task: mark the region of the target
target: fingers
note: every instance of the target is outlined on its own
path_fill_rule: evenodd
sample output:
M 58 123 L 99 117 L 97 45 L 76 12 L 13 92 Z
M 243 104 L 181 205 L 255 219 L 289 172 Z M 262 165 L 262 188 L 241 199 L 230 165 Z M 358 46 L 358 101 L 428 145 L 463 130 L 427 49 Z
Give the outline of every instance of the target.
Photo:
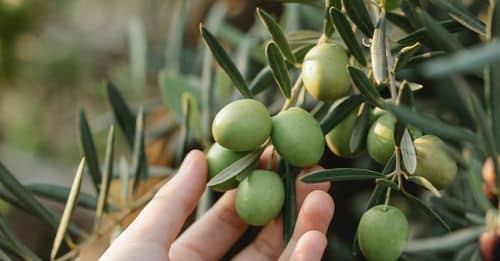
M 298 241 L 295 248 L 292 253 L 290 259 L 292 261 L 312 261 L 321 260 L 322 257 L 327 245 L 327 240 L 326 235 L 318 231 L 312 230 L 302 235 Z
M 207 165 L 203 152 L 195 150 L 190 152 L 186 157 L 177 174 L 164 186 L 159 190 L 155 196 L 146 206 L 134 221 L 122 234 L 116 241 L 121 242 L 128 240 L 146 242 L 153 242 L 168 247 L 178 234 L 185 221 L 194 209 L 206 186 L 207 174 Z
M 267 146 L 261 156 L 259 161 L 258 168 L 261 169 L 267 169 L 270 163 L 271 163 L 271 169 L 274 170 L 277 168 L 277 162 L 278 156 L 273 146 Z
M 230 191 L 225 194 L 203 217 L 192 225 L 172 244 L 169 253 L 170 260 L 219 260 L 230 248 L 244 232 L 248 226 L 238 217 L 234 205 L 235 191 Z
M 289 260 L 296 246 L 299 239 L 307 232 L 313 230 L 326 234 L 329 225 L 333 216 L 334 210 L 334 203 L 330 195 L 322 191 L 313 191 L 307 196 L 299 213 L 297 221 L 293 235 L 279 260 Z
M 267 224 L 259 234 L 255 240 L 237 255 L 234 259 L 237 260 L 277 260 L 281 254 L 284 248 L 283 244 L 282 231 L 283 228 L 282 217 L 280 217 Z M 327 191 L 330 187 L 330 183 L 328 182 L 313 184 L 304 183 L 300 181 L 300 177 L 312 171 L 322 169 L 319 165 L 303 170 L 296 181 L 297 202 L 297 206 L 299 209 L 307 195 L 316 190 Z

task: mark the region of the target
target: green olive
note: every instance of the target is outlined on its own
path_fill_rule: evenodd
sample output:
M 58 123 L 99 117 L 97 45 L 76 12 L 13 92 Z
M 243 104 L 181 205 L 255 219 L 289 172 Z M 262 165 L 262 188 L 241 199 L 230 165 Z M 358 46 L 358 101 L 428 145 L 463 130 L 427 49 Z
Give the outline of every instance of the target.
M 316 164 L 321 158 L 324 148 L 324 136 L 318 123 L 310 113 L 298 107 L 294 107 L 280 113 L 272 118 L 272 124 L 271 140 L 277 152 L 289 163 L 298 167 L 306 167 Z
M 215 142 L 208 151 L 206 156 L 208 165 L 208 176 L 209 180 L 215 176 L 221 171 L 245 155 L 245 152 L 235 152 L 225 148 Z M 214 191 L 223 192 L 230 190 L 238 186 L 238 181 L 234 177 L 220 184 L 211 187 Z
M 247 224 L 258 226 L 265 225 L 275 218 L 280 212 L 284 202 L 284 185 L 279 175 L 274 172 L 265 170 L 255 170 L 242 180 L 237 189 L 235 201 L 235 207 L 238 214 Z
M 457 164 L 448 154 L 445 149 L 445 145 L 441 139 L 432 135 L 424 135 L 424 136 L 417 138 L 414 142 L 417 160 L 417 167 L 415 173 L 415 175 L 424 177 L 432 183 L 436 188 L 441 189 L 446 187 L 454 180 L 457 175 Z
M 389 160 L 392 155 L 394 151 L 395 144 L 394 137 L 394 131 L 396 119 L 393 115 L 389 113 L 385 113 L 378 118 L 372 125 L 368 133 L 367 140 L 367 150 L 370 156 L 376 161 L 381 164 L 385 164 Z
M 233 102 L 227 105 L 218 112 L 212 124 L 212 131 L 215 141 L 226 148 L 235 151 L 250 151 L 256 149 L 268 139 L 271 131 L 271 118 L 268 111 L 263 104 L 258 101 L 251 99 L 242 99 Z
M 326 101 L 333 101 L 348 94 L 350 90 L 350 78 L 347 69 L 347 65 L 349 64 L 349 60 L 345 50 L 340 46 L 335 44 L 325 43 L 316 46 L 309 50 L 304 59 L 302 67 L 302 77 L 303 83 L 308 92 L 314 97 L 319 100 Z
M 377 205 L 365 212 L 360 221 L 358 228 L 358 241 L 360 249 L 364 257 L 369 261 L 392 261 L 397 259 L 401 254 L 407 242 L 409 234 L 408 223 L 406 217 L 398 208 L 391 206 Z
M 350 139 L 352 135 L 356 122 L 357 118 L 358 109 L 353 110 L 353 111 L 325 136 L 326 142 L 330 150 L 336 155 L 340 157 L 349 158 L 353 158 L 359 155 L 360 151 L 351 152 L 350 147 Z

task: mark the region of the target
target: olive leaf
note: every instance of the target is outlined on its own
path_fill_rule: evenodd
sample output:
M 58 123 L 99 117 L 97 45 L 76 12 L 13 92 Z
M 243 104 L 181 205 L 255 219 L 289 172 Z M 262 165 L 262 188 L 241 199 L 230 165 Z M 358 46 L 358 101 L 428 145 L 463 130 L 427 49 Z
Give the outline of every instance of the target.
M 306 183 L 316 183 L 328 181 L 334 182 L 339 181 L 362 180 L 367 180 L 385 177 L 382 173 L 370 170 L 365 169 L 351 168 L 337 168 L 333 169 L 328 169 L 316 171 L 310 173 L 302 177 L 301 180 Z
M 201 99 L 202 107 L 202 120 L 201 118 L 203 134 L 203 139 L 207 140 L 211 140 L 211 123 L 213 118 L 213 114 L 215 110 L 215 86 L 216 88 L 215 79 L 215 71 L 212 65 L 213 61 L 213 57 L 210 55 L 209 50 L 205 50 L 203 57 L 203 63 L 201 80 L 202 82 L 202 92 Z
M 127 161 L 123 155 L 120 159 L 119 164 L 119 172 L 120 186 L 120 190 L 121 200 L 123 204 L 127 204 L 128 203 L 129 193 L 129 179 L 130 175 Z
M 362 107 L 361 113 L 357 119 L 350 137 L 349 148 L 351 152 L 359 151 L 363 147 L 368 129 L 369 129 L 369 124 L 371 113 L 371 106 L 365 103 Z
M 460 229 L 447 234 L 434 237 L 418 239 L 411 240 L 408 242 L 404 251 L 406 253 L 438 252 L 446 252 L 455 251 L 456 249 L 468 244 L 469 243 L 477 241 L 478 238 L 485 230 L 484 226 L 472 226 L 466 228 Z
M 386 44 L 386 25 L 385 12 L 383 11 L 380 16 L 375 29 L 373 35 L 372 41 L 370 47 L 370 51 L 373 73 L 375 81 L 378 85 L 384 81 L 387 76 L 387 67 Z
M 129 23 L 128 30 L 128 44 L 129 48 L 128 52 L 130 61 L 130 69 L 133 82 L 137 88 L 146 88 L 145 83 L 147 71 L 147 44 L 146 35 L 144 29 L 144 25 L 143 21 L 136 17 L 131 19 Z
M 463 247 L 458 251 L 454 257 L 453 261 L 469 261 L 473 260 L 475 252 L 479 249 L 478 243 L 477 242 L 473 242 Z M 480 257 L 479 260 L 481 260 Z
M 361 65 L 366 65 L 366 60 L 364 56 L 362 48 L 360 44 L 356 38 L 350 24 L 347 19 L 338 8 L 333 7 L 329 9 L 330 18 L 336 29 L 351 53 Z
M 445 123 L 437 119 L 413 111 L 409 108 L 405 106 L 400 106 L 393 104 L 389 103 L 385 103 L 384 108 L 390 111 L 396 115 L 399 119 L 405 123 L 416 127 L 427 133 L 436 135 L 440 137 L 446 138 L 460 142 L 468 141 L 469 142 L 476 143 L 477 139 L 476 135 L 468 129 Z
M 56 234 L 50 254 L 51 260 L 54 260 L 65 237 L 67 237 L 66 233 L 72 218 L 75 207 L 77 203 L 80 191 L 85 164 L 85 157 L 81 160 L 74 179 L 71 188 L 58 228 Z
M 266 46 L 265 51 L 272 73 L 277 84 L 283 94 L 287 98 L 291 98 L 291 91 L 292 85 L 289 77 L 287 68 L 281 52 L 277 45 L 272 41 Z
M 348 71 L 354 84 L 361 93 L 366 100 L 373 105 L 380 107 L 382 107 L 382 98 L 375 87 L 370 81 L 366 75 L 363 71 L 353 66 L 348 65 Z
M 135 129 L 134 125 L 135 119 L 134 115 L 127 104 L 118 90 L 112 82 L 108 82 L 107 87 L 108 100 L 110 102 L 115 119 L 123 133 L 130 148 L 133 148 L 134 144 Z
M 477 33 L 482 35 L 486 35 L 486 31 L 484 23 L 475 17 L 464 8 L 460 6 L 460 3 L 447 1 L 448 0 L 430 0 L 431 3 L 437 6 L 442 9 L 446 10 L 451 17 L 465 27 Z
M 97 228 L 103 214 L 108 198 L 109 187 L 110 187 L 113 170 L 114 151 L 115 137 L 114 126 L 112 125 L 109 130 L 107 140 L 103 174 L 103 178 L 100 189 L 95 215 L 95 228 Z
M 417 13 L 423 25 L 425 26 L 427 35 L 432 39 L 432 43 L 435 47 L 443 50 L 448 52 L 452 52 L 457 50 L 461 48 L 461 44 L 457 41 L 455 37 L 447 31 L 444 27 L 431 17 L 428 13 L 421 9 L 417 9 Z
M 419 66 L 420 73 L 424 76 L 429 77 L 439 77 L 448 75 L 452 73 L 460 73 L 473 71 L 475 69 L 482 68 L 483 66 L 500 62 L 500 41 L 496 39 L 484 44 L 456 52 L 448 56 L 441 58 L 433 59 Z
M 358 29 L 364 33 L 366 37 L 371 38 L 374 31 L 374 27 L 370 17 L 369 13 L 365 4 L 363 0 L 342 0 L 342 5 L 345 9 L 352 22 L 356 25 Z
M 251 152 L 241 158 L 222 170 L 207 183 L 207 186 L 211 187 L 224 182 L 238 175 L 250 167 L 258 161 L 260 156 L 263 152 L 263 148 L 259 149 Z
M 328 133 L 352 112 L 356 108 L 364 101 L 361 95 L 352 95 L 347 98 L 340 100 L 333 104 L 328 112 L 322 119 L 320 123 L 321 128 L 324 133 Z
M 443 56 L 446 53 L 443 51 L 430 51 L 432 52 L 428 52 L 416 55 L 409 58 L 408 63 L 409 64 L 414 64 L 426 61 L 433 59 L 437 57 Z
M 290 46 L 283 32 L 280 27 L 272 17 L 266 12 L 263 9 L 257 8 L 257 12 L 261 20 L 268 30 L 272 37 L 274 41 L 280 49 L 288 61 L 289 62 L 294 65 L 298 63 L 297 59 L 293 54 Z
M 500 71 L 500 62 L 497 62 L 490 65 L 485 68 L 485 82 L 487 93 L 488 91 L 487 103 L 489 106 L 489 110 L 491 113 L 491 120 L 493 127 L 493 131 L 495 134 L 495 139 L 497 142 L 497 150 L 500 150 L 500 74 L 496 72 Z M 490 13 L 491 20 L 489 24 L 488 32 L 488 36 L 491 38 L 495 37 L 498 38 L 500 37 L 500 5 L 497 1 L 491 8 Z
M 217 40 L 201 23 L 200 26 L 200 31 L 204 41 L 207 46 L 211 51 L 215 59 L 221 68 L 222 68 L 232 81 L 235 86 L 242 95 L 247 98 L 252 98 L 253 96 L 248 87 L 243 77 L 233 62 Z
M 84 156 L 87 160 L 87 167 L 94 187 L 97 194 L 99 191 L 99 185 L 101 181 L 101 173 L 99 167 L 99 163 L 97 154 L 90 128 L 84 109 L 81 109 L 79 115 L 79 132 L 80 140 Z
M 143 159 L 145 159 L 144 142 L 144 111 L 142 107 L 139 110 L 136 120 L 135 136 L 134 141 L 134 146 L 132 160 L 132 167 L 133 181 L 132 188 L 134 193 L 136 192 L 139 185 L 139 180 L 142 178 L 146 178 L 147 173 L 145 169 L 147 167 L 147 163 L 143 165 Z
M 8 222 L 5 216 L 2 213 L 0 216 L 0 229 L 2 236 L 2 240 L 6 240 L 7 246 L 5 247 L 6 243 L 0 243 L 0 250 L 6 250 L 13 253 L 15 255 L 20 257 L 25 260 L 43 260 L 38 256 L 28 247 L 22 242 L 19 239 L 15 234 L 11 226 Z M 11 260 L 4 252 L 5 256 L 0 256 L 0 260 Z
M 404 166 L 406 170 L 409 174 L 411 174 L 415 173 L 417 166 L 417 160 L 416 153 L 412 138 L 411 137 L 407 128 L 405 128 L 402 137 L 400 147 L 402 157 Z
M 27 189 L 36 195 L 42 197 L 62 203 L 65 203 L 67 199 L 70 192 L 70 188 L 63 186 L 48 184 L 43 184 L 36 183 L 24 185 Z M 97 198 L 94 196 L 84 192 L 80 192 L 78 199 L 77 206 L 91 210 L 95 210 L 97 207 Z M 106 210 L 110 211 L 114 211 L 118 210 L 117 207 L 107 202 L 106 206 Z
M 407 179 L 409 181 L 423 187 L 431 192 L 437 197 L 441 197 L 441 194 L 433 184 L 425 178 L 420 176 L 408 176 Z
M 395 104 L 409 106 L 407 107 L 413 108 L 413 94 L 407 81 L 403 81 L 403 83 L 401 83 L 400 91 L 397 98 L 396 102 L 397 103 Z M 398 119 L 397 120 L 394 128 L 394 132 L 393 134 L 396 146 L 400 146 L 401 140 L 403 136 L 404 132 L 406 128 L 406 124 L 405 124 Z
M 471 153 L 469 147 L 464 150 L 465 157 L 464 157 L 467 161 L 468 168 L 466 170 L 466 176 L 467 180 L 466 184 L 468 184 L 471 190 L 471 192 L 476 203 L 483 212 L 485 213 L 494 206 L 492 204 L 486 196 L 482 188 L 483 182 L 482 178 L 480 174 L 482 170 L 482 166 L 481 162 L 470 155 Z
M 332 8 L 341 9 L 341 1 L 339 0 L 325 0 L 325 11 L 323 25 L 323 34 L 327 37 L 329 38 L 333 33 L 334 32 L 334 28 L 330 20 L 330 14 L 329 10 Z
M 296 173 L 295 169 L 283 160 L 280 160 L 278 167 L 278 173 L 284 173 L 285 193 L 285 199 L 283 213 L 283 241 L 284 245 L 287 245 L 293 234 L 293 233 L 297 219 L 297 214 L 296 191 Z
M 405 46 L 411 45 L 416 43 L 417 42 L 422 41 L 428 43 L 430 40 L 427 29 L 424 27 L 420 27 L 411 33 L 396 41 L 396 42 Z M 438 23 L 446 29 L 449 33 L 453 33 L 460 32 L 465 30 L 463 26 L 456 22 L 456 21 L 450 19 L 448 20 L 438 21 Z
M 407 33 L 410 33 L 414 31 L 412 26 L 408 18 L 401 14 L 393 12 L 386 12 L 386 16 L 387 20 L 401 29 Z
M 450 231 L 451 231 L 449 227 L 443 219 L 431 208 L 423 201 L 415 196 L 403 190 L 399 191 L 408 199 L 412 202 L 413 202 L 418 206 L 430 217 L 435 219 L 443 228 L 449 232 Z
M 416 1 L 410 0 L 401 0 L 401 2 L 400 7 L 411 26 L 415 29 L 419 28 L 423 26 L 417 15 L 416 10 Z
M 187 1 L 175 1 L 171 6 L 173 12 L 171 12 L 173 17 L 171 17 L 167 35 L 167 41 L 165 51 L 165 61 L 166 69 L 171 72 L 180 72 L 183 52 L 183 41 L 185 41 L 184 34 L 186 25 L 186 21 L 188 18 L 188 10 L 189 10 Z
M 418 51 L 421 46 L 420 42 L 416 42 L 415 44 L 408 46 L 404 47 L 398 54 L 395 61 L 394 68 L 393 70 L 396 72 L 407 65 L 411 57 Z

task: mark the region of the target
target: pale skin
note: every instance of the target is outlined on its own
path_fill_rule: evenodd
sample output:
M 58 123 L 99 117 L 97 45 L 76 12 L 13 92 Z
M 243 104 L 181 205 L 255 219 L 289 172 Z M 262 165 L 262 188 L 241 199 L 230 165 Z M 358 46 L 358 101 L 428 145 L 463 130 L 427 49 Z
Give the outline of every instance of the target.
M 238 216 L 234 207 L 235 190 L 226 192 L 216 204 L 197 221 L 179 235 L 182 227 L 186 220 L 193 211 L 206 187 L 207 173 L 206 161 L 203 153 L 199 151 L 192 151 L 187 155 L 176 176 L 160 189 L 156 195 L 124 232 L 119 236 L 102 256 L 100 260 L 219 260 L 231 247 L 245 231 L 248 227 Z M 296 184 L 297 194 L 297 202 L 299 213 L 293 235 L 286 248 L 283 244 L 282 233 L 282 220 L 281 216 L 277 218 L 265 226 L 255 240 L 234 257 L 234 260 L 320 260 L 327 245 L 326 233 L 334 212 L 334 201 L 326 191 L 330 188 L 330 183 L 306 184 L 297 180 Z M 267 149 L 261 158 L 260 166 L 265 167 L 271 154 L 272 149 Z M 318 165 L 303 171 L 300 175 L 320 168 Z

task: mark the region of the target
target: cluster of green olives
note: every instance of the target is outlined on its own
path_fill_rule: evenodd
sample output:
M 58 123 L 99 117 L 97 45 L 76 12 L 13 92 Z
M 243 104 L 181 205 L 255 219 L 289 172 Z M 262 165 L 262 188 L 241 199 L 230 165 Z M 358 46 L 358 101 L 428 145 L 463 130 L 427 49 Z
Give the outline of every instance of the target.
M 249 152 L 259 149 L 270 140 L 276 150 L 289 164 L 299 167 L 306 167 L 316 164 L 321 158 L 324 147 L 323 133 L 318 123 L 311 114 L 300 108 L 295 107 L 281 112 L 272 118 L 264 105 L 255 99 L 241 99 L 228 104 L 217 113 L 212 125 L 212 133 L 216 142 L 207 153 L 207 157 L 210 179 Z M 212 187 L 216 191 L 222 192 L 237 188 L 235 207 L 239 216 L 249 224 L 258 226 L 266 224 L 279 214 L 284 201 L 284 185 L 279 175 L 275 172 L 264 170 L 247 170 L 245 177 L 240 183 L 235 177 Z

